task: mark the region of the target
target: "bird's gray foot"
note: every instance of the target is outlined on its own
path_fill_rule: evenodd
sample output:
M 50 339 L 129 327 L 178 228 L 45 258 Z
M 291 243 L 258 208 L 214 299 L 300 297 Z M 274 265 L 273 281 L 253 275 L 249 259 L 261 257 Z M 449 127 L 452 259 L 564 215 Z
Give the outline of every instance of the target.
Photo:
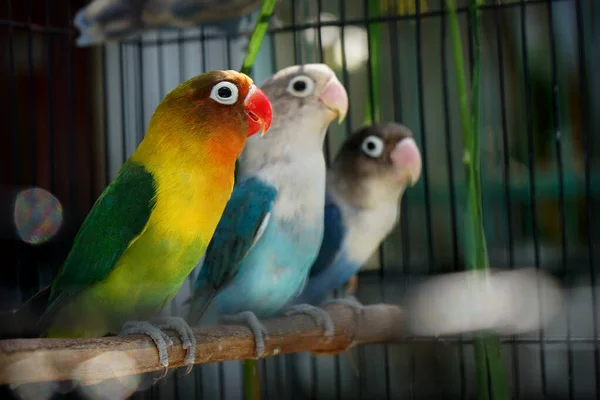
M 155 379 L 155 383 L 165 377 L 167 373 L 169 364 L 168 357 L 168 347 L 173 347 L 173 341 L 165 332 L 145 321 L 128 321 L 123 326 L 118 336 L 125 336 L 135 334 L 143 334 L 149 336 L 153 341 L 157 347 L 160 363 L 163 368 L 163 372 L 159 377 Z
M 268 333 L 266 329 L 253 312 L 246 311 L 235 314 L 222 316 L 221 321 L 227 324 L 236 324 L 243 323 L 249 327 L 255 338 L 255 344 L 256 358 L 259 358 L 263 355 L 265 346 L 264 343 L 264 339 L 268 337 Z
M 152 319 L 151 323 L 155 326 L 161 329 L 167 329 L 175 331 L 180 336 L 182 343 L 182 348 L 187 350 L 184 362 L 186 369 L 184 376 L 190 373 L 194 365 L 195 357 L 196 339 L 193 331 L 184 319 L 179 317 L 165 316 L 167 317 L 157 317 Z
M 317 324 L 323 328 L 323 332 L 325 336 L 329 339 L 333 336 L 334 330 L 334 324 L 330 316 L 326 311 L 321 308 L 317 307 L 307 304 L 298 304 L 300 305 L 295 305 L 289 308 L 284 314 L 287 315 L 306 314 L 313 318 Z

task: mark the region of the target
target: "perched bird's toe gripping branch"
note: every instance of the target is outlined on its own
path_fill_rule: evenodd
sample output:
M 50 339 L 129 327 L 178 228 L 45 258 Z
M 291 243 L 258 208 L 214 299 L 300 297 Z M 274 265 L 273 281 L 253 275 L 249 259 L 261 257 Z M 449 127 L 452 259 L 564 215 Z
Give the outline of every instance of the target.
M 180 336 L 182 344 L 182 348 L 187 351 L 184 363 L 187 367 L 185 375 L 189 374 L 194 365 L 195 357 L 196 338 L 194 333 L 188 324 L 182 318 L 176 317 L 157 317 L 150 320 L 150 322 L 142 321 L 132 321 L 126 322 L 118 336 L 125 336 L 135 334 L 144 334 L 149 336 L 154 342 L 157 348 L 160 363 L 163 367 L 163 371 L 161 375 L 155 379 L 155 382 L 164 378 L 167 374 L 169 365 L 168 356 L 168 348 L 173 347 L 173 340 L 164 332 L 160 329 L 169 329 L 175 331 Z
M 249 327 L 252 332 L 255 339 L 255 349 L 256 353 L 255 357 L 258 359 L 264 354 L 265 348 L 265 340 L 268 336 L 268 332 L 264 325 L 260 322 L 254 313 L 249 311 L 246 311 L 231 315 L 225 315 L 221 317 L 221 322 L 228 324 L 234 324 L 243 323 Z
M 347 297 L 335 299 L 328 300 L 323 303 L 323 306 L 328 305 L 342 305 L 352 309 L 356 323 L 359 321 L 365 308 L 365 306 L 353 296 L 347 296 Z M 344 351 L 324 352 L 313 352 L 319 354 L 329 354 L 333 355 L 338 354 Z M 355 341 L 354 335 L 352 335 L 351 342 L 352 343 L 356 342 Z
M 173 347 L 173 341 L 165 332 L 145 321 L 128 321 L 123 325 L 122 329 L 117 336 L 125 336 L 137 334 L 143 334 L 149 336 L 153 341 L 157 349 L 160 363 L 163 368 L 163 372 L 159 377 L 155 379 L 155 382 L 164 378 L 168 371 L 169 362 L 168 359 L 168 347 Z
M 329 340 L 333 337 L 334 331 L 334 325 L 332 320 L 329 314 L 324 310 L 318 307 L 313 306 L 308 304 L 299 304 L 291 307 L 283 314 L 287 316 L 302 314 L 306 314 L 310 316 L 314 319 L 317 324 L 323 328 L 323 333 Z

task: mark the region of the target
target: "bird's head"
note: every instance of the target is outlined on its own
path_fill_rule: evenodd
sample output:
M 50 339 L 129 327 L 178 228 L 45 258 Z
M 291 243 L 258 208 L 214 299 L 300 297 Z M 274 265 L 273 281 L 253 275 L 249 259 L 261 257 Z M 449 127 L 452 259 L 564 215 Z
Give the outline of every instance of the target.
M 267 157 L 283 157 L 285 153 L 297 155 L 321 149 L 326 131 L 329 125 L 336 117 L 340 123 L 344 120 L 348 111 L 348 97 L 345 89 L 336 76 L 333 70 L 324 64 L 305 64 L 287 67 L 279 71 L 265 81 L 261 87 L 271 101 L 273 108 L 273 123 L 268 137 L 263 138 L 253 138 L 244 152 L 244 156 L 249 152 L 256 152 L 256 157 L 265 157 L 264 151 L 268 152 Z M 265 142 L 270 143 L 266 147 Z
M 332 175 L 344 183 L 338 185 L 340 190 L 352 192 L 348 194 L 367 205 L 385 198 L 393 198 L 397 200 L 408 186 L 414 186 L 420 178 L 422 166 L 421 154 L 412 136 L 412 132 L 405 126 L 395 123 L 382 123 L 362 128 L 351 136 L 343 145 L 331 167 Z
M 261 89 L 254 85 L 253 80 L 245 74 L 231 70 L 215 70 L 198 75 L 184 82 L 169 92 L 157 107 L 149 125 L 147 136 L 156 136 L 162 142 L 172 141 L 192 150 L 199 144 L 210 153 L 222 153 L 238 157 L 246 142 L 246 138 L 260 132 L 262 136 L 270 128 L 272 119 L 272 108 L 269 99 Z

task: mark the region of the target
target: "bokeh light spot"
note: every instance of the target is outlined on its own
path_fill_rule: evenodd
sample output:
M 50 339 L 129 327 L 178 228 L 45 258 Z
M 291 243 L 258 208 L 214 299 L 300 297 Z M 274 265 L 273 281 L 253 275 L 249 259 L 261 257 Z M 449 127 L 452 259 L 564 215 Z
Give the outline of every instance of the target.
M 58 199 L 49 192 L 41 188 L 35 188 L 25 189 L 18 193 L 15 200 L 14 211 L 14 219 L 17 232 L 21 239 L 25 242 L 31 244 L 40 244 L 45 242 L 52 238 L 58 231 L 62 224 L 63 218 L 63 211 L 62 206 Z

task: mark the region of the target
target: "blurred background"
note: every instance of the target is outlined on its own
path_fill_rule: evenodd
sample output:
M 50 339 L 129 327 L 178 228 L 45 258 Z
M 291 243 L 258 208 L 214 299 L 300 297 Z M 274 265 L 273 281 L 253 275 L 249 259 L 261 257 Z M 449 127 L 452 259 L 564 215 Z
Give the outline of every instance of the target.
M 596 278 L 600 265 L 600 170 L 600 4 L 593 0 L 481 0 L 482 47 L 481 112 L 483 203 L 490 264 L 497 269 L 536 267 L 555 275 L 568 290 L 566 311 L 541 333 L 503 338 L 504 356 L 513 398 L 600 398 L 599 309 Z M 259 3 L 247 14 L 233 18 L 226 27 L 213 24 L 187 28 L 149 29 L 120 41 L 77 48 L 73 16 L 86 2 L 79 0 L 0 0 L 0 107 L 4 111 L 0 123 L 0 247 L 2 254 L 0 311 L 12 310 L 52 280 L 70 249 L 75 234 L 98 195 L 141 141 L 153 110 L 166 93 L 184 80 L 210 69 L 240 69 Z M 418 185 L 404 195 L 401 223 L 359 274 L 357 297 L 364 303 L 401 303 L 406 288 L 428 276 L 462 270 L 465 244 L 462 235 L 464 194 L 463 151 L 453 57 L 444 0 L 280 0 L 251 74 L 258 85 L 280 68 L 307 62 L 324 62 L 334 69 L 350 97 L 350 115 L 342 125 L 331 124 L 325 150 L 329 161 L 349 133 L 372 121 L 399 121 L 411 129 L 423 154 L 424 170 Z M 476 388 L 472 340 L 466 337 L 446 340 L 408 338 L 400 344 L 362 346 L 338 357 L 297 354 L 260 360 L 264 399 L 304 399 L 475 398 Z M 242 398 L 240 362 L 199 365 L 185 378 L 176 370 L 154 387 L 148 377 L 133 377 L 64 394 L 59 385 L 15 388 L 6 391 L 16 398 L 36 399 L 63 396 L 91 398 Z M 467 73 L 472 65 L 470 30 L 464 1 L 458 1 Z M 168 310 L 178 315 L 195 277 L 194 273 Z

